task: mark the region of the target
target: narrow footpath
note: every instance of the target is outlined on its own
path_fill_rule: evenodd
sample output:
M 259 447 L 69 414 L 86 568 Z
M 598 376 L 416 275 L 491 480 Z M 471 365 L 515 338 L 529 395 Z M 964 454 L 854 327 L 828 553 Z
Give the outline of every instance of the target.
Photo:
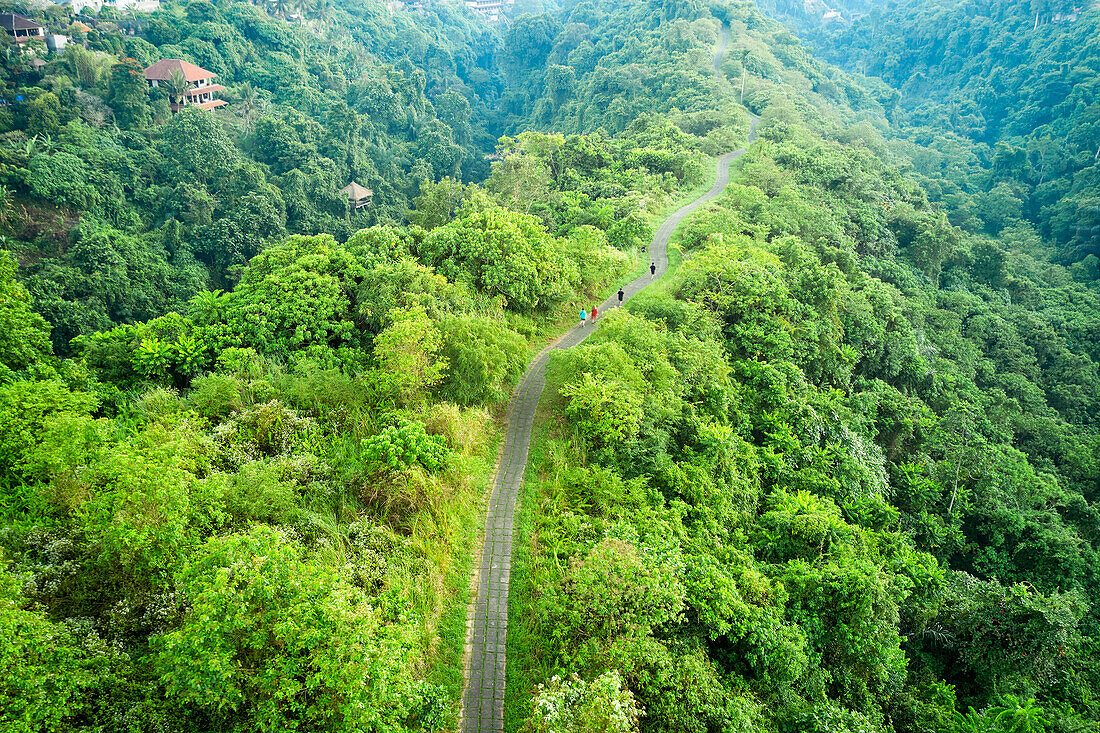
M 461 733 L 498 733 L 503 731 L 506 670 L 506 642 L 508 622 L 508 599 L 513 537 L 513 522 L 518 494 L 524 476 L 535 414 L 545 383 L 550 350 L 571 348 L 582 342 L 598 328 L 598 320 L 583 328 L 576 325 L 535 358 L 514 391 L 507 419 L 504 445 L 487 511 L 479 566 L 475 571 L 477 579 L 477 599 L 467 618 L 465 686 L 460 724 Z M 623 286 L 626 301 L 664 275 L 668 268 L 667 245 L 677 226 L 696 209 L 719 196 L 729 183 L 731 163 L 745 153 L 743 147 L 718 158 L 716 183 L 708 192 L 678 210 L 665 221 L 655 234 L 648 252 L 656 268 L 656 278 L 647 273 Z M 728 44 L 728 31 L 723 28 L 713 67 L 716 74 Z M 601 312 L 608 313 L 617 303 L 617 293 L 598 306 Z M 748 143 L 754 142 L 758 117 L 752 115 Z

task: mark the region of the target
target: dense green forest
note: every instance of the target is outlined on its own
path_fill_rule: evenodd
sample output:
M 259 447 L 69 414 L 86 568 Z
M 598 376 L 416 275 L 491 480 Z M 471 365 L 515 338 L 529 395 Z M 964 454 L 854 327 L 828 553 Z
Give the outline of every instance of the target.
M 668 284 L 609 317 L 590 341 L 556 358 L 544 409 L 546 424 L 528 490 L 521 572 L 527 588 L 510 659 L 531 660 L 513 675 L 514 706 L 535 716 L 534 730 L 944 731 L 1095 730 L 1097 726 L 1097 462 L 1097 293 L 1081 281 L 1081 269 L 1051 264 L 1061 256 L 1020 213 L 994 227 L 951 225 L 960 208 L 929 202 L 940 176 L 905 173 L 933 155 L 954 163 L 935 143 L 896 143 L 915 132 L 909 117 L 886 129 L 882 119 L 898 96 L 880 84 L 859 84 L 806 58 L 789 35 L 744 8 L 750 81 L 745 100 L 763 115 L 762 135 L 724 198 L 686 224 L 681 240 L 685 261 Z M 980 156 L 981 145 L 956 135 L 954 152 Z M 553 712 L 564 708 L 585 724 L 561 726 Z
M 763 119 L 725 194 L 681 226 L 669 275 L 611 314 L 584 345 L 552 355 L 517 524 L 508 643 L 508 729 L 528 733 L 619 731 L 928 733 L 1100 731 L 1100 371 L 1100 297 L 1087 223 L 1096 165 L 1088 130 L 1090 78 L 1071 79 L 1062 105 L 1039 92 L 1052 63 L 1096 64 L 1089 12 L 1068 24 L 1052 22 L 1057 9 L 944 10 L 1003 29 L 1020 52 L 912 42 L 886 58 L 857 23 L 844 43 L 867 50 L 831 67 L 822 32 L 804 31 L 825 61 L 750 3 L 586 0 L 492 25 L 447 2 L 392 8 L 369 0 L 295 5 L 195 0 L 131 20 L 107 8 L 88 31 L 54 8 L 36 18 L 81 40 L 41 65 L 14 43 L 5 52 L 0 128 L 0 729 L 16 731 L 453 730 L 458 711 L 469 582 L 510 391 L 535 353 L 649 261 L 641 251 L 666 213 L 710 184 L 714 155 L 746 145 L 750 110 Z M 139 71 L 159 58 L 183 58 L 217 73 L 227 107 L 170 113 L 166 94 L 146 87 Z M 866 16 L 878 39 L 891 38 L 924 10 L 903 5 Z M 338 190 L 353 178 L 373 190 L 372 205 L 356 212 Z M 710 67 L 722 27 L 731 39 L 717 78 Z M 924 19 L 918 27 L 950 36 L 951 24 Z
M 876 7 L 852 23 L 818 27 L 802 25 L 806 37 L 822 57 L 846 69 L 879 79 L 900 91 L 893 113 L 895 132 L 920 148 L 905 150 L 930 193 L 949 210 L 952 222 L 967 230 L 993 233 L 1025 221 L 1055 244 L 1057 262 L 1072 265 L 1075 278 L 1094 284 L 1100 274 L 1100 221 L 1098 217 L 1096 165 L 1100 151 L 1100 88 L 1097 81 L 1100 10 L 1091 2 L 1034 2 L 1030 3 L 909 0 Z
M 495 30 L 443 7 L 426 14 L 394 14 L 374 5 L 292 24 L 246 3 L 167 5 L 145 23 L 144 39 L 109 30 L 107 23 L 38 71 L 12 48 L 8 138 L 6 249 L 0 255 L 0 461 L 3 527 L 1 722 L 4 730 L 440 730 L 453 723 L 459 694 L 467 582 L 482 496 L 494 465 L 497 414 L 533 349 L 556 331 L 561 315 L 633 268 L 654 220 L 680 192 L 703 184 L 706 140 L 660 117 L 640 117 L 618 135 L 518 135 L 487 143 L 499 159 L 490 173 L 482 148 L 495 83 Z M 165 99 L 132 82 L 137 69 L 157 57 L 183 58 L 217 71 L 231 105 L 213 113 L 191 108 L 170 116 Z M 335 191 L 349 176 L 373 186 L 373 207 L 355 214 Z M 432 37 L 457 45 L 462 27 L 484 41 L 460 63 L 446 63 Z M 346 54 L 328 46 L 349 33 L 363 41 Z M 83 83 L 72 70 L 87 61 L 98 69 Z M 104 117 L 91 120 L 80 111 L 98 104 Z M 532 152 L 553 147 L 552 166 Z M 216 29 L 225 43 L 206 42 Z
M 0 111 L 0 178 L 6 245 L 24 265 L 35 308 L 52 323 L 55 352 L 67 356 L 71 338 L 179 310 L 200 291 L 231 286 L 263 245 L 291 234 L 328 233 L 343 241 L 357 229 L 380 222 L 400 223 L 422 180 L 449 176 L 481 180 L 489 173 L 485 153 L 496 144 L 486 117 L 500 86 L 492 61 L 497 43 L 489 30 L 444 5 L 414 22 L 408 13 L 391 15 L 379 4 L 320 6 L 299 24 L 286 22 L 249 3 L 168 4 L 143 23 L 141 37 L 121 34 L 109 11 L 96 29 L 74 31 L 88 46 L 71 43 L 36 72 L 29 52 L 2 33 L 6 59 L 0 71 L 14 103 Z M 217 74 L 230 106 L 213 117 L 192 109 L 172 116 L 166 91 L 147 88 L 140 70 L 160 58 L 182 58 Z M 373 190 L 373 206 L 350 212 L 341 188 L 353 179 Z M 67 18 L 50 21 L 50 30 L 66 31 Z

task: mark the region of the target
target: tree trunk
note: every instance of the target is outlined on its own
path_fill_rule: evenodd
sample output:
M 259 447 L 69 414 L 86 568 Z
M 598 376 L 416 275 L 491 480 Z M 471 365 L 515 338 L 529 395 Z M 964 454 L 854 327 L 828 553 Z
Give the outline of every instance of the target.
M 953 508 L 956 498 L 960 472 L 962 462 L 968 442 L 968 434 L 964 431 L 963 440 L 963 444 L 957 463 L 952 494 L 949 504 L 948 517 L 952 514 Z

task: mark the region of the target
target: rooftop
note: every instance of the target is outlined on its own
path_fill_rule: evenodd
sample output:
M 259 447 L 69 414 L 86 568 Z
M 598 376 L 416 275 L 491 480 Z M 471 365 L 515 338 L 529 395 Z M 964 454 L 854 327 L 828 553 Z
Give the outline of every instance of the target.
M 353 180 L 349 185 L 340 190 L 340 193 L 348 194 L 349 199 L 357 200 L 372 197 L 372 191 L 362 186 Z
M 17 30 L 30 30 L 43 28 L 43 26 L 24 16 L 14 13 L 9 12 L 7 13 L 0 13 L 0 27 L 13 32 Z
M 215 77 L 216 74 L 188 62 L 178 59 L 162 59 L 144 70 L 145 78 L 151 80 L 168 80 L 177 71 L 182 73 L 187 81 L 192 82 Z

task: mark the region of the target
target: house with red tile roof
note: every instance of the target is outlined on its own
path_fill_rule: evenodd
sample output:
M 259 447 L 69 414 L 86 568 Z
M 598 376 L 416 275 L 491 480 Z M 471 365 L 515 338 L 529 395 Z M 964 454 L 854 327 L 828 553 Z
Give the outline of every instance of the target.
M 151 87 L 164 89 L 168 93 L 171 110 L 176 113 L 185 106 L 197 106 L 204 109 L 212 109 L 228 103 L 216 97 L 216 93 L 223 91 L 225 87 L 212 81 L 217 75 L 188 62 L 178 59 L 162 59 L 144 70 L 144 76 Z M 180 91 L 169 87 L 178 79 L 183 79 L 185 88 Z

